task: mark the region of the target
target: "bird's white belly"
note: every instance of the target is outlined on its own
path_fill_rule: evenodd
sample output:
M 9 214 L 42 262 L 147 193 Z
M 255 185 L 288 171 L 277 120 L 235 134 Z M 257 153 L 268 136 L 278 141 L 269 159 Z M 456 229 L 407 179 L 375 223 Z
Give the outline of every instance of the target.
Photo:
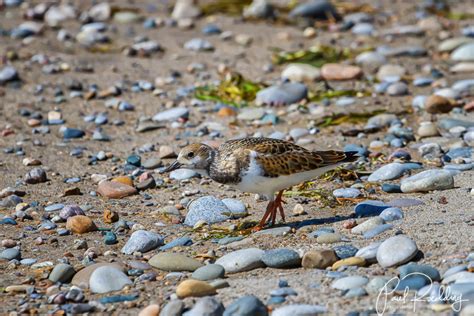
M 274 177 L 273 178 L 261 176 L 261 175 L 249 172 L 242 176 L 240 183 L 233 185 L 233 186 L 241 191 L 246 192 L 257 193 L 268 197 L 272 197 L 274 193 L 290 187 L 316 178 L 330 170 L 335 168 L 340 164 L 333 165 L 324 167 L 309 171 L 289 175 Z

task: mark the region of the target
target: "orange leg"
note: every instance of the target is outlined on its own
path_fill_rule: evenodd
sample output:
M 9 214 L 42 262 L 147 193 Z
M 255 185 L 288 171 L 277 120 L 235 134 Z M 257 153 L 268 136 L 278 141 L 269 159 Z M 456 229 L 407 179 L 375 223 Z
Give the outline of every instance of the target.
M 271 225 L 270 226 L 274 225 L 276 220 L 277 212 L 279 212 L 281 217 L 283 221 L 285 221 L 285 217 L 284 210 L 282 204 L 284 202 L 282 199 L 283 190 L 277 194 L 277 195 L 274 201 L 270 201 L 268 205 L 267 206 L 266 211 L 264 215 L 258 225 L 257 228 L 259 230 L 263 228 L 267 222 L 267 220 L 269 220 Z

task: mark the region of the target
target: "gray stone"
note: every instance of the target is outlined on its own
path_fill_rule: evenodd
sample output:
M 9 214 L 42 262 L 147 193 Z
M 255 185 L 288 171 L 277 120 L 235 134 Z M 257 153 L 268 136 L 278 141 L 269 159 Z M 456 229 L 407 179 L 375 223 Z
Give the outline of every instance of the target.
M 12 81 L 18 79 L 18 74 L 16 70 L 16 69 L 11 66 L 6 66 L 0 70 L 0 85 L 2 85 L 10 81 Z
M 350 230 L 354 234 L 363 234 L 379 225 L 384 224 L 384 220 L 380 217 L 376 216 L 369 219 L 359 224 Z
M 297 304 L 287 305 L 276 309 L 272 312 L 271 316 L 312 316 L 326 313 L 328 309 L 324 306 L 319 305 Z
M 385 268 L 396 266 L 400 265 L 409 261 L 417 255 L 418 249 L 416 243 L 411 239 L 405 235 L 397 235 L 392 237 L 391 237 L 382 242 L 377 251 L 377 260 L 380 265 Z
M 391 207 L 382 211 L 382 212 L 379 216 L 385 220 L 387 222 L 398 220 L 404 218 L 403 213 L 401 209 L 396 207 Z
M 362 193 L 359 189 L 353 188 L 340 188 L 342 189 L 338 189 L 334 190 L 332 194 L 337 198 L 355 198 L 359 197 Z
M 301 259 L 298 253 L 291 249 L 283 248 L 278 249 L 266 250 L 262 256 L 262 260 L 264 264 L 268 267 L 273 268 L 290 268 L 299 267 L 301 264 Z
M 396 179 L 400 177 L 409 170 L 413 169 L 414 164 L 405 164 L 394 162 L 395 163 L 390 163 L 381 167 L 375 171 L 369 176 L 368 181 L 371 182 L 383 181 Z M 422 168 L 419 164 L 417 168 Z
M 259 91 L 256 96 L 256 103 L 259 104 L 276 105 L 274 106 L 282 105 L 286 105 L 296 103 L 307 97 L 307 86 L 301 83 L 292 82 L 288 82 L 266 88 Z
M 459 47 L 454 50 L 451 54 L 451 59 L 455 61 L 474 61 L 474 43 L 466 43 Z
M 224 267 L 226 273 L 235 273 L 252 270 L 258 268 L 265 266 L 262 260 L 262 258 L 264 251 L 257 248 L 248 248 L 239 250 L 229 253 L 218 259 L 215 263 L 220 265 Z
M 426 192 L 436 190 L 442 190 L 454 188 L 454 178 L 452 173 L 446 170 L 433 169 L 435 170 L 427 170 L 412 176 L 401 181 L 401 188 L 402 192 L 406 193 L 419 192 Z
M 199 38 L 195 38 L 188 41 L 184 44 L 184 48 L 187 50 L 194 51 L 210 51 L 214 50 L 214 48 L 212 44 L 206 40 L 204 40 Z
M 91 275 L 89 280 L 89 284 L 90 290 L 94 293 L 106 293 L 114 291 L 118 291 L 127 285 L 132 285 L 133 283 L 127 276 L 127 275 L 120 270 L 110 266 L 103 266 L 96 269 Z
M 226 309 L 223 316 L 268 316 L 268 312 L 266 306 L 256 297 L 252 295 L 247 295 L 249 296 L 244 296 L 239 298 L 231 303 Z
M 191 277 L 194 279 L 205 281 L 212 280 L 224 277 L 225 271 L 225 270 L 221 265 L 215 264 L 209 264 L 199 268 L 194 271 Z
M 127 254 L 131 254 L 135 252 L 141 252 L 143 253 L 155 249 L 163 244 L 163 239 L 160 235 L 153 232 L 143 230 L 139 230 L 132 233 L 132 234 L 127 242 L 122 249 L 122 253 Z
M 198 173 L 195 171 L 190 169 L 180 168 L 182 169 L 178 169 L 171 172 L 169 176 L 172 179 L 181 181 L 182 180 L 186 180 L 198 176 Z
M 332 283 L 331 287 L 335 289 L 342 290 L 348 290 L 366 285 L 369 281 L 366 277 L 362 276 L 349 276 L 347 277 L 339 278 Z
M 59 263 L 61 264 L 56 265 L 51 272 L 48 278 L 51 282 L 56 283 L 56 282 L 67 283 L 72 279 L 76 272 L 74 268 L 71 265 L 67 264 Z
M 190 311 L 185 312 L 182 316 L 222 316 L 224 312 L 224 307 L 221 302 L 217 300 L 217 298 L 212 297 L 204 297 L 199 299 Z
M 176 300 L 172 300 L 164 306 L 164 307 L 160 312 L 160 316 L 181 316 L 183 311 L 184 311 L 185 306 L 183 301 L 178 299 L 174 299 Z
M 189 271 L 194 271 L 201 267 L 204 267 L 202 263 L 194 259 L 178 253 L 160 253 L 155 255 L 150 259 L 148 263 L 152 266 L 156 268 L 161 270 L 174 272 Z
M 224 214 L 230 214 L 231 212 L 224 203 L 220 200 L 213 196 L 204 196 L 192 201 L 188 207 L 188 212 L 185 219 L 184 224 L 189 226 L 193 226 L 199 221 L 203 221 L 210 224 L 221 222 L 229 219 L 229 216 Z
M 189 114 L 189 110 L 186 108 L 180 107 L 176 107 L 178 108 L 174 108 L 160 112 L 155 115 L 151 118 L 155 121 L 161 122 L 166 121 L 175 121 L 181 118 L 187 118 Z
M 10 248 L 3 250 L 0 254 L 0 259 L 7 260 L 14 260 L 12 259 L 20 260 L 21 256 L 20 250 L 16 248 Z
M 376 259 L 377 251 L 381 243 L 382 242 L 374 242 L 365 247 L 359 249 L 355 255 L 356 257 L 360 257 L 364 258 L 367 262 L 376 262 Z
M 238 218 L 243 217 L 247 215 L 247 209 L 245 205 L 242 201 L 236 199 L 228 198 L 227 198 L 222 200 L 222 201 L 227 207 L 230 210 L 231 214 L 228 214 L 233 218 Z

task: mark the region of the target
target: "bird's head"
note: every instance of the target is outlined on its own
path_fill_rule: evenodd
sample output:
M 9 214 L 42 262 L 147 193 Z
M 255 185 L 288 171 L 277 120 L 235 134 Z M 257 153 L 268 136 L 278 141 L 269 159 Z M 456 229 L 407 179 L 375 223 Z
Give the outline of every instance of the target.
M 205 144 L 195 143 L 196 144 L 191 144 L 183 148 L 180 152 L 176 160 L 162 172 L 170 172 L 177 169 L 182 168 L 195 170 L 202 173 L 206 173 L 212 161 L 213 148 Z

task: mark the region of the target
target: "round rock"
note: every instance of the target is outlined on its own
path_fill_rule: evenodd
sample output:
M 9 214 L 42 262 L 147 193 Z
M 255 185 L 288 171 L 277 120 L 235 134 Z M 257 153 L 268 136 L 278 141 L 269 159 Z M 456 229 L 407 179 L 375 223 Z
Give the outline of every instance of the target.
M 409 261 L 417 255 L 418 249 L 416 243 L 406 235 L 398 235 L 389 238 L 383 242 L 379 247 L 377 251 L 377 260 L 380 265 L 385 268 L 396 266 L 400 265 Z
M 98 268 L 91 274 L 89 282 L 89 287 L 93 293 L 106 293 L 114 291 L 118 291 L 127 285 L 132 285 L 133 283 L 127 276 L 127 275 L 120 270 L 110 266 L 103 266 Z

